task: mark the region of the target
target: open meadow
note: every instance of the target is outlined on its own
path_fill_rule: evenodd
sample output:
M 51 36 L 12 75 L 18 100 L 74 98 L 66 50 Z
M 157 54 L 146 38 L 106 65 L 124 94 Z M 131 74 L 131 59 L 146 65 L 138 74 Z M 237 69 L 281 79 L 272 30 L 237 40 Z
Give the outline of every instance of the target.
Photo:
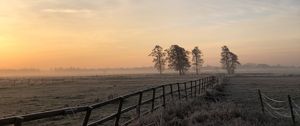
M 0 112 L 1 118 L 4 117 L 26 114 L 68 107 L 88 105 L 101 102 L 132 92 L 164 84 L 181 82 L 198 79 L 206 75 L 190 75 L 180 76 L 176 74 L 160 75 L 154 75 L 150 74 L 148 75 L 118 75 L 96 76 L 65 77 L 48 77 L 14 78 L 2 78 L 0 81 Z M 84 113 L 78 115 L 63 117 L 55 119 L 51 119 L 50 123 L 44 123 L 43 120 L 37 122 L 33 121 L 33 123 L 28 123 L 28 125 L 34 125 L 38 123 L 45 125 L 73 125 L 80 122 L 84 116 Z M 95 115 L 98 119 L 116 110 L 118 104 L 99 110 L 102 115 Z M 53 123 L 53 120 L 58 121 Z M 144 94 L 147 95 L 152 96 L 149 94 Z
M 241 104 L 245 105 L 245 107 L 249 107 L 252 109 L 256 109 L 257 111 L 261 111 L 261 107 L 259 102 L 258 89 L 260 89 L 262 93 L 263 93 L 268 96 L 275 99 L 287 101 L 287 95 L 290 95 L 292 99 L 294 99 L 299 105 L 300 103 L 300 75 L 286 75 L 274 74 L 276 75 L 270 74 L 240 74 L 242 75 L 237 75 L 233 77 L 230 77 L 228 86 L 227 84 L 226 87 L 226 94 L 228 95 L 228 99 Z
M 141 126 L 300 126 L 300 0 L 0 0 L 0 126 Z
M 239 74 L 233 77 L 230 77 L 229 82 L 225 87 L 226 97 L 227 102 L 231 102 L 235 103 L 241 107 L 245 111 L 251 113 L 262 113 L 262 111 L 258 91 L 259 88 L 262 92 L 262 96 L 264 104 L 264 110 L 267 116 L 272 118 L 271 123 L 265 124 L 269 126 L 274 125 L 292 125 L 291 115 L 288 100 L 288 96 L 289 94 L 293 102 L 297 104 L 297 105 L 292 104 L 294 111 L 295 118 L 296 122 L 296 125 L 300 125 L 300 114 L 299 116 L 300 109 L 296 106 L 300 104 L 300 75 L 298 74 L 293 75 L 267 74 Z M 275 102 L 265 97 L 266 96 L 275 100 Z M 275 108 L 269 108 L 271 104 Z
M 68 107 L 88 105 L 105 101 L 126 94 L 143 89 L 145 89 L 159 85 L 172 83 L 183 82 L 198 79 L 208 75 L 192 75 L 192 74 L 181 76 L 174 74 L 159 75 L 151 74 L 145 74 L 143 75 L 116 75 L 94 76 L 54 77 L 41 77 L 11 78 L 1 78 L 0 83 L 0 112 L 1 118 L 10 116 L 21 115 L 38 112 Z M 232 103 L 237 105 L 247 112 L 254 113 L 252 112 L 261 113 L 261 108 L 257 91 L 258 88 L 266 95 L 272 98 L 287 101 L 287 95 L 291 95 L 292 99 L 299 104 L 300 102 L 300 76 L 296 74 L 282 74 L 244 73 L 227 77 L 227 81 L 224 88 L 226 106 L 230 107 Z M 24 123 L 24 125 L 63 125 L 68 126 L 75 125 L 79 125 L 84 117 L 84 113 L 74 114 L 69 116 L 46 119 Z M 91 120 L 96 120 L 108 115 L 113 112 L 117 111 L 117 104 L 113 104 L 99 110 L 92 116 Z M 131 114 L 126 115 L 122 118 L 130 118 Z M 145 95 L 146 97 L 151 98 L 151 93 Z M 128 102 L 125 104 L 129 105 L 136 102 Z M 286 124 L 291 123 L 284 120 Z M 131 99 L 131 101 L 136 101 L 136 99 Z
M 168 107 L 165 111 L 155 113 L 150 116 L 141 119 L 141 124 L 152 124 L 166 126 L 170 126 L 174 125 L 179 126 L 195 126 L 199 125 L 204 126 L 220 125 L 231 126 L 288 126 L 293 124 L 289 107 L 287 95 L 290 95 L 295 104 L 300 104 L 300 75 L 291 75 L 254 73 L 248 74 L 237 74 L 232 76 L 228 76 L 225 82 L 222 86 L 218 87 L 211 91 L 206 93 L 206 95 L 190 100 L 187 102 L 177 102 L 173 105 Z M 300 114 L 299 116 L 300 109 L 293 103 L 296 125 L 299 125 L 300 121 Z M 263 114 L 258 92 L 258 88 L 261 90 L 263 97 L 265 114 Z M 275 100 L 275 102 L 265 97 L 266 96 Z M 270 108 L 269 104 L 275 107 L 274 108 Z M 141 125 L 138 123 L 133 125 L 136 126 Z

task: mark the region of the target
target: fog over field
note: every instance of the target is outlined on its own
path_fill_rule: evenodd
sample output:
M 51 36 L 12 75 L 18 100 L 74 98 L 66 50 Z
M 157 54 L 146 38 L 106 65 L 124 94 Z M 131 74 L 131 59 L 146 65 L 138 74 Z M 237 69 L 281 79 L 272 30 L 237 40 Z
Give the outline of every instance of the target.
M 0 0 L 0 126 L 112 126 L 210 126 L 300 126 L 300 0 Z
M 59 68 L 47 70 L 33 69 L 4 69 L 0 70 L 0 77 L 4 78 L 5 77 L 37 77 L 42 76 L 40 77 L 47 76 L 89 76 L 106 75 L 110 75 L 143 74 L 153 74 L 157 73 L 157 70 L 152 67 L 141 67 L 137 68 L 108 68 L 96 69 L 90 68 L 92 69 L 84 68 Z M 283 74 L 300 74 L 300 67 L 290 66 L 274 66 L 272 67 L 267 65 L 267 68 L 266 66 L 258 67 L 253 67 L 241 66 L 235 71 L 238 73 L 262 73 Z M 204 73 L 225 73 L 225 72 L 222 68 L 213 66 L 208 66 L 201 68 L 201 72 Z M 177 73 L 176 71 L 169 69 L 167 69 L 163 72 L 168 73 Z M 187 73 L 193 73 L 195 72 L 193 68 Z

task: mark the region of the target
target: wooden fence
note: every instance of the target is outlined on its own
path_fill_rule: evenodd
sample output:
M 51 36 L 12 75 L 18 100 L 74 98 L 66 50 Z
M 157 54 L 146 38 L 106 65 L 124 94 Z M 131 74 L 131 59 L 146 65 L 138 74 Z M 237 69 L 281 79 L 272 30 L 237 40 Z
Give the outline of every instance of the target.
M 96 126 L 105 123 L 109 121 L 113 121 L 113 125 L 117 126 L 122 125 L 127 125 L 136 120 L 142 115 L 148 114 L 162 107 L 166 107 L 167 101 L 167 97 L 170 97 L 170 101 L 174 100 L 175 98 L 179 100 L 183 99 L 188 100 L 189 97 L 193 98 L 204 93 L 207 89 L 212 88 L 217 84 L 222 83 L 224 77 L 222 74 L 217 76 L 210 76 L 195 80 L 181 83 L 177 83 L 162 85 L 132 93 L 99 103 L 94 104 L 86 106 L 69 107 L 61 109 L 43 112 L 24 115 L 5 118 L 0 119 L 0 126 L 7 125 L 21 126 L 25 122 L 29 122 L 59 116 L 64 116 L 71 115 L 75 113 L 84 113 L 85 115 L 82 121 L 81 126 Z M 90 119 L 92 112 L 105 106 L 114 103 L 118 103 L 117 111 L 108 116 L 107 116 L 95 121 L 91 121 Z M 130 119 L 123 122 L 120 122 L 121 115 L 128 112 L 135 110 L 136 116 Z M 128 107 L 123 106 L 125 100 L 131 97 L 138 97 L 136 104 Z M 151 106 L 148 111 L 142 112 L 141 108 L 146 104 L 150 104 Z M 153 95 L 147 99 L 143 99 L 143 95 L 147 92 Z M 155 105 L 155 104 L 159 98 L 163 101 L 159 105 Z M 157 91 L 161 91 L 161 95 L 157 95 Z
M 263 93 L 262 93 L 260 89 L 258 89 L 258 94 L 262 113 L 266 114 L 267 113 L 271 116 L 277 119 L 280 118 L 290 118 L 292 121 L 292 125 L 294 126 L 298 125 L 296 123 L 296 117 L 300 117 L 300 106 L 292 99 L 290 95 L 287 96 L 287 100 L 286 101 L 282 100 L 278 100 L 270 97 Z

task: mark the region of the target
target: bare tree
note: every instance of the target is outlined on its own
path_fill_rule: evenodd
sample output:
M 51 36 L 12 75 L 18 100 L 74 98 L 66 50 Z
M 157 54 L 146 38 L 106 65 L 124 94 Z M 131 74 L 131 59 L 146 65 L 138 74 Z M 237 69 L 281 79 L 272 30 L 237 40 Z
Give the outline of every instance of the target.
M 174 70 L 179 72 L 179 76 L 180 75 L 186 74 L 185 73 L 191 66 L 189 61 L 189 57 L 188 54 L 190 53 L 183 48 L 177 45 L 173 45 L 168 49 L 166 51 L 168 55 L 167 58 L 169 65 L 168 63 L 169 68 L 174 69 Z
M 149 55 L 150 56 L 152 56 L 153 57 L 154 67 L 158 70 L 161 75 L 162 73 L 165 68 L 166 59 L 165 58 L 166 54 L 161 46 L 158 45 L 157 44 Z
M 235 72 L 235 68 L 236 70 L 237 65 L 240 65 L 240 62 L 238 60 L 238 56 L 232 52 L 231 53 L 227 46 L 223 46 L 222 48 L 221 59 L 222 68 L 226 69 L 228 74 L 234 74 Z
M 200 51 L 198 47 L 195 47 L 192 51 L 192 55 L 193 57 L 192 62 L 193 60 L 193 65 L 195 65 L 196 74 L 198 75 L 201 67 L 202 67 L 202 66 L 204 62 L 203 58 L 202 60 L 203 53 L 202 55 L 201 49 Z

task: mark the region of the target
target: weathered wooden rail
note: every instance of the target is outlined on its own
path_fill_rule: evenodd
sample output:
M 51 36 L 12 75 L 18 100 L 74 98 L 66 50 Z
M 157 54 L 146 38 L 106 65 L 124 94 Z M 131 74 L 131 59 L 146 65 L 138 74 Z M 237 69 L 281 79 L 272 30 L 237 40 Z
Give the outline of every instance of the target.
M 179 99 L 177 100 L 184 99 L 188 100 L 189 97 L 193 98 L 204 93 L 208 88 L 213 88 L 217 83 L 222 83 L 224 77 L 222 74 L 217 76 L 210 76 L 206 77 L 196 80 L 180 83 L 162 85 L 136 92 L 122 96 L 106 101 L 86 106 L 69 107 L 61 109 L 43 112 L 24 115 L 5 118 L 0 119 L 0 126 L 11 125 L 18 126 L 22 126 L 23 123 L 42 119 L 50 118 L 58 116 L 62 116 L 71 115 L 75 113 L 81 113 L 85 112 L 85 118 L 84 116 L 81 126 L 96 126 L 104 123 L 110 121 L 114 120 L 114 125 L 116 126 L 123 125 L 127 125 L 137 119 L 142 115 L 145 115 L 152 112 L 161 107 L 166 107 L 167 101 L 167 96 L 170 96 L 170 100 Z M 104 106 L 115 103 L 118 102 L 118 108 L 116 112 L 110 115 L 95 121 L 91 122 L 90 119 L 93 110 L 99 109 Z M 120 121 L 121 115 L 128 112 L 136 109 L 136 117 L 133 118 L 122 123 Z M 134 96 L 138 96 L 138 100 L 135 105 L 130 106 L 125 108 L 123 105 L 125 100 L 129 98 Z M 150 104 L 151 108 L 147 111 L 142 113 L 141 110 L 142 106 L 146 104 Z M 143 95 L 147 92 L 152 92 L 152 97 L 147 99 L 143 99 Z M 158 105 L 154 105 L 157 99 L 161 99 L 162 103 Z M 162 91 L 160 95 L 156 96 L 158 90 Z M 167 87 L 169 90 L 169 92 L 166 91 Z

